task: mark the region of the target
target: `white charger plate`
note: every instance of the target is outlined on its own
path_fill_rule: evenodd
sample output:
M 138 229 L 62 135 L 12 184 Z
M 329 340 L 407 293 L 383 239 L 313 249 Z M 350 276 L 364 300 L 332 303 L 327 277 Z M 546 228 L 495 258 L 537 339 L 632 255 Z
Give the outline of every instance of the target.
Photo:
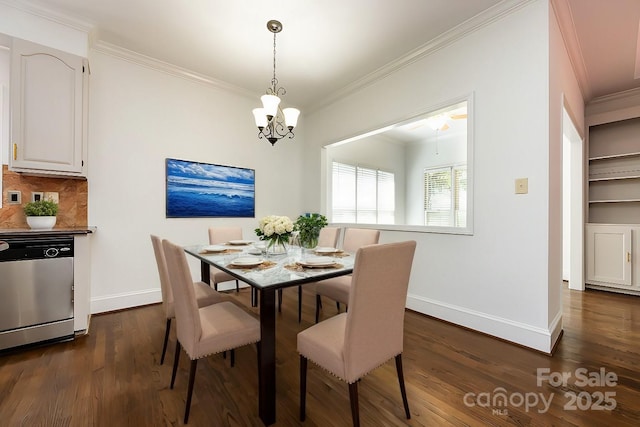
M 223 246 L 217 245 L 207 245 L 202 248 L 202 251 L 205 252 L 211 253 L 222 252 L 226 250 L 227 249 Z
M 230 240 L 228 243 L 231 245 L 247 245 L 251 243 L 252 243 L 252 241 L 246 240 Z
M 335 264 L 334 260 L 328 257 L 324 257 L 318 256 L 320 257 L 308 257 L 304 260 L 299 261 L 299 264 L 305 267 L 322 267 L 331 266 Z
M 263 259 L 256 257 L 240 257 L 235 259 L 229 263 L 236 266 L 240 266 L 249 267 L 256 266 L 262 263 Z
M 319 247 L 315 249 L 316 254 L 317 253 L 325 253 L 330 254 L 338 252 L 338 249 L 330 247 Z

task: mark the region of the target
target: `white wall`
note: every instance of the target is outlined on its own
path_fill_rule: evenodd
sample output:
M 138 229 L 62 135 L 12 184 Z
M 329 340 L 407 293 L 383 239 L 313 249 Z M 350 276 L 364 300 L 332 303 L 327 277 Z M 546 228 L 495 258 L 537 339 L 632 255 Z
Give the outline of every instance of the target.
M 302 168 L 298 160 L 305 146 L 302 119 L 294 140 L 283 140 L 273 147 L 264 140 L 258 140 L 251 110 L 259 98 L 250 99 L 204 84 L 176 77 L 96 51 L 91 54 L 89 134 L 89 224 L 99 227 L 92 240 L 92 313 L 160 301 L 159 285 L 149 234 L 153 233 L 181 244 L 207 242 L 207 227 L 216 224 L 241 224 L 246 238 L 254 237 L 258 219 L 165 219 L 165 158 L 169 157 L 256 169 L 256 217 L 275 213 L 294 217 L 310 209 L 300 202 Z M 199 276 L 199 264 L 192 262 L 194 278 Z
M 375 128 L 447 100 L 474 93 L 475 128 L 474 163 L 474 234 L 470 236 L 383 231 L 381 242 L 414 239 L 418 244 L 411 280 L 408 301 L 409 308 L 546 352 L 551 350 L 556 334 L 549 320 L 550 281 L 561 282 L 560 270 L 550 269 L 550 255 L 561 242 L 550 242 L 549 204 L 561 202 L 550 198 L 549 141 L 549 52 L 548 1 L 541 0 L 530 3 L 511 14 L 361 90 L 308 117 L 306 122 L 307 142 L 315 147 L 318 160 L 323 145 Z M 514 178 L 529 177 L 529 194 L 514 195 Z M 323 188 L 319 176 L 307 175 L 309 188 Z
M 578 130 L 584 129 L 584 100 L 569 58 L 554 10 L 549 6 L 549 179 L 549 228 L 548 232 L 549 244 L 549 273 L 548 290 L 549 294 L 548 319 L 550 325 L 557 325 L 554 329 L 556 334 L 560 333 L 562 305 L 562 263 L 563 211 L 562 206 L 564 197 L 571 197 L 571 194 L 564 195 L 562 186 L 563 178 L 563 116 L 565 109 Z M 570 222 L 571 226 L 570 274 L 572 283 L 570 287 L 574 289 L 583 288 L 583 251 L 584 215 L 574 209 Z M 574 183 L 572 189 L 576 187 L 576 176 L 572 174 Z M 574 200 L 584 200 L 577 193 Z

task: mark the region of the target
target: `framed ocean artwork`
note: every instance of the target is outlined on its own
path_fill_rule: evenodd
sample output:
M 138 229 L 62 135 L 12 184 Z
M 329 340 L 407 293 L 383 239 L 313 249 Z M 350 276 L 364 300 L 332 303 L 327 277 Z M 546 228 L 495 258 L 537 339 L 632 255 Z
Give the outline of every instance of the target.
M 204 217 L 236 217 L 251 218 L 255 217 L 255 170 L 251 169 L 166 158 L 166 217 L 171 218 Z

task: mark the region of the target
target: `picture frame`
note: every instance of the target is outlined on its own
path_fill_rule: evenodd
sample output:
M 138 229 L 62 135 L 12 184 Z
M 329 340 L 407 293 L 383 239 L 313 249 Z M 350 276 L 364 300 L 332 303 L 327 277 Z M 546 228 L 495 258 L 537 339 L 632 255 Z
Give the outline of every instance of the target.
M 166 218 L 224 217 L 247 218 L 255 218 L 255 169 L 245 168 L 169 158 L 165 158 Z

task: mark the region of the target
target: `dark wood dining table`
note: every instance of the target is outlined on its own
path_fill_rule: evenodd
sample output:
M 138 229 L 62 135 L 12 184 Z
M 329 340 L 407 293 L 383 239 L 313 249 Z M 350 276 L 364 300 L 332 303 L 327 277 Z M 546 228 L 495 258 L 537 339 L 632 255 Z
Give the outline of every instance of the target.
M 185 246 L 184 251 L 201 261 L 201 281 L 210 284 L 210 266 L 213 266 L 229 274 L 259 291 L 259 312 L 261 335 L 261 345 L 259 355 L 259 416 L 265 425 L 270 425 L 276 422 L 276 290 L 305 284 L 352 273 L 355 255 L 344 253 L 327 254 L 333 263 L 324 267 L 320 265 L 299 265 L 308 258 L 300 258 L 301 250 L 292 250 L 288 253 L 267 256 L 261 255 L 251 255 L 247 251 L 253 248 L 251 244 L 244 245 L 201 245 Z M 265 261 L 253 266 L 236 266 L 233 261 L 240 258 L 244 259 L 250 256 L 255 256 Z

